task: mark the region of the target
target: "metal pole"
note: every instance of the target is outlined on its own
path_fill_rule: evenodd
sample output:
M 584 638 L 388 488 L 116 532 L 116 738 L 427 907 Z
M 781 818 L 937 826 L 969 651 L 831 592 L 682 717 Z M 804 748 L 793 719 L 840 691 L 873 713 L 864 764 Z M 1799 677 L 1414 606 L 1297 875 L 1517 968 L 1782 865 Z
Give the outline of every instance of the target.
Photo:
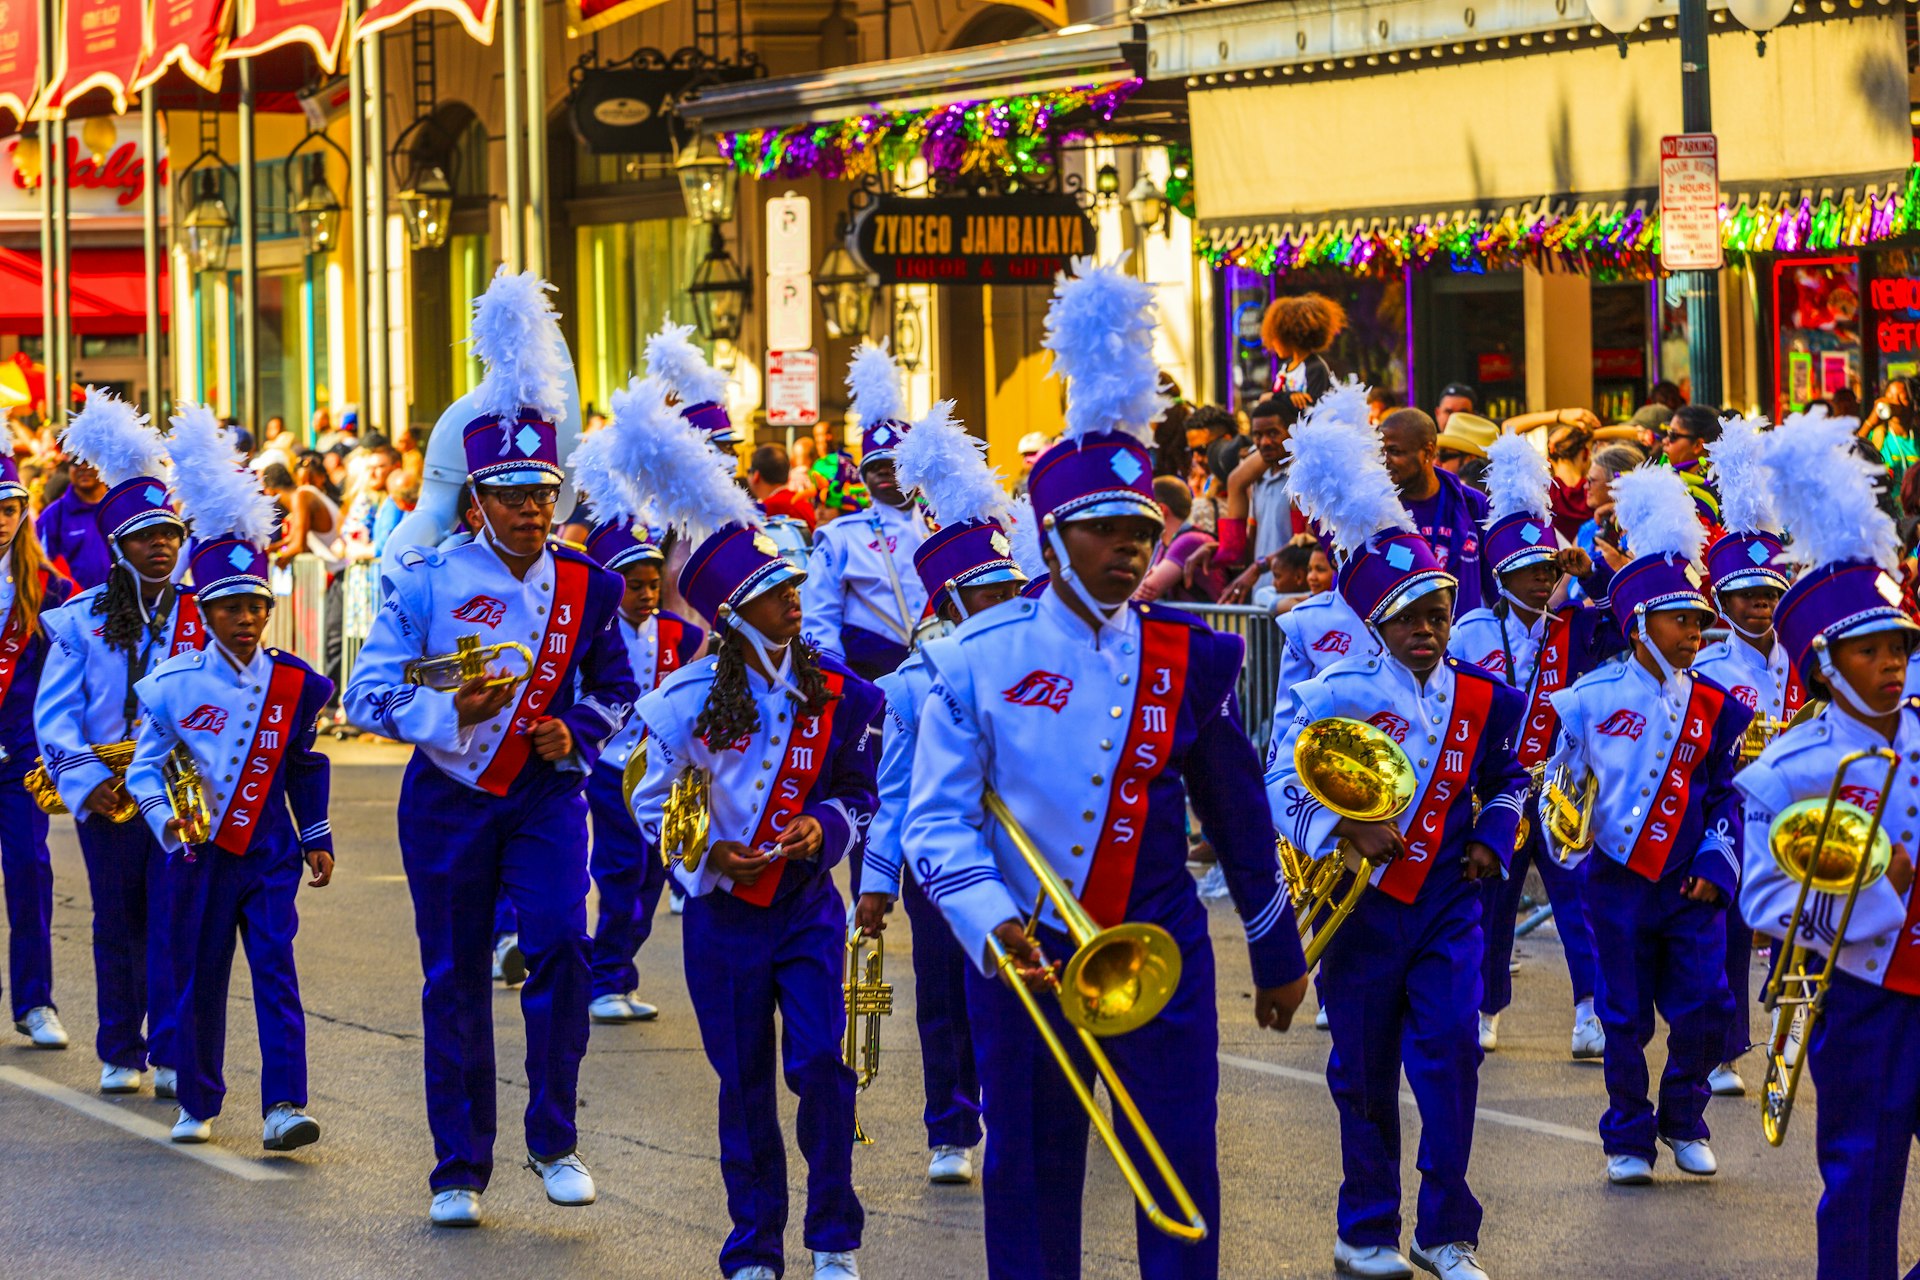
M 525 75 L 527 200 L 525 211 L 524 250 L 527 269 L 544 276 L 546 272 L 546 205 L 547 188 L 545 123 L 544 0 L 523 0 L 526 20 L 526 46 L 523 65 Z
M 514 0 L 499 0 L 498 23 L 502 34 L 505 135 L 505 194 L 506 198 L 505 263 L 508 270 L 517 273 L 525 268 L 522 233 L 524 196 L 522 169 L 525 135 L 519 77 L 523 67 L 518 12 Z
M 1722 402 L 1722 383 L 1719 278 L 1717 270 L 1688 272 L 1684 282 L 1687 312 L 1691 402 L 1717 408 Z M 1680 0 L 1679 27 L 1682 71 L 1683 129 L 1689 133 L 1712 132 L 1708 41 L 1709 21 L 1707 0 Z
M 55 327 L 51 339 L 53 363 L 50 367 L 57 369 L 57 379 L 49 398 L 63 414 L 70 405 L 69 391 L 74 377 L 69 336 L 71 319 L 70 228 L 70 207 L 67 166 L 67 133 L 65 119 L 53 121 L 51 168 L 53 183 L 54 211 L 53 271 L 54 277 Z
M 363 397 L 361 434 L 387 429 L 391 399 L 389 302 L 387 244 L 386 112 L 384 86 L 384 37 L 376 34 L 366 42 L 367 65 L 365 75 L 368 97 L 367 145 L 369 154 L 367 228 L 370 280 L 369 306 L 371 334 L 369 370 L 371 391 Z
M 46 375 L 46 414 L 57 430 L 63 425 L 58 415 L 60 407 L 52 393 L 52 339 L 56 324 L 56 306 L 53 282 L 53 208 L 50 176 L 55 166 L 49 122 L 42 120 L 36 129 L 41 155 L 41 172 L 39 185 L 42 327 L 42 362 Z M 52 59 L 54 6 L 51 0 L 40 0 L 39 13 L 38 59 L 43 84 L 49 78 Z
M 362 0 L 349 0 L 349 159 L 347 223 L 351 229 L 351 264 L 355 342 L 353 397 L 364 415 L 370 391 L 371 330 L 368 295 L 368 252 L 365 211 L 367 200 L 366 184 L 368 168 L 365 101 L 365 80 L 363 44 L 356 34 L 362 11 Z M 342 406 L 334 406 L 335 415 L 342 413 Z
M 260 372 L 259 368 L 257 202 L 255 163 L 255 129 L 253 60 L 241 58 L 239 66 L 239 181 L 241 272 L 241 367 L 238 412 L 244 429 L 260 432 Z
M 162 392 L 162 378 L 160 285 L 159 199 L 161 158 L 158 143 L 158 115 L 153 90 L 142 93 L 141 112 L 142 136 L 141 149 L 145 162 L 142 191 L 142 210 L 144 267 L 145 349 L 149 413 L 157 420 L 167 403 Z

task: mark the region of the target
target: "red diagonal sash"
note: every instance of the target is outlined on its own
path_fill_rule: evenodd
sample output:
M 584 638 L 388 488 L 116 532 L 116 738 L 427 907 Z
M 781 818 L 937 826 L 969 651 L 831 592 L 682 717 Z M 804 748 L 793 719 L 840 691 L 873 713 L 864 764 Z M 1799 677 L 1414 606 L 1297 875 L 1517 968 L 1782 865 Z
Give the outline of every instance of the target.
M 18 610 L 10 610 L 9 617 L 4 629 L 0 634 L 0 705 L 4 703 L 19 668 L 19 659 L 30 643 L 25 627 L 20 622 L 20 616 Z
M 588 562 L 556 557 L 554 603 L 539 652 L 534 656 L 533 667 L 511 722 L 495 754 L 479 778 L 478 788 L 496 796 L 504 796 L 531 754 L 530 732 L 535 722 L 544 713 L 572 669 L 576 646 L 580 635 L 589 579 Z
M 212 842 L 215 847 L 237 856 L 246 854 L 272 787 L 272 781 L 292 736 L 299 730 L 295 720 L 306 673 L 293 663 L 276 663 L 266 691 L 253 743 L 240 775 L 241 781 L 230 800 L 227 811 Z
M 1570 663 L 1571 621 L 1566 615 L 1556 615 L 1549 623 L 1536 664 L 1529 706 L 1517 750 L 1519 762 L 1530 770 L 1544 762 L 1551 753 L 1557 726 L 1557 715 L 1549 698 L 1550 694 L 1566 686 Z
M 1796 665 L 1789 660 L 1787 671 L 1786 686 L 1783 694 L 1782 719 L 1789 720 L 1801 709 L 1805 702 L 1805 691 Z
M 1469 776 L 1477 751 L 1477 736 L 1485 723 L 1492 699 L 1493 684 L 1484 678 L 1456 671 L 1455 686 L 1455 709 L 1444 740 L 1438 745 L 1439 759 L 1414 815 L 1404 830 L 1407 852 L 1387 866 L 1376 887 L 1399 902 L 1414 903 L 1438 853 L 1451 811 L 1456 802 L 1470 791 Z
M 1149 618 L 1144 620 L 1138 694 L 1115 776 L 1103 827 L 1078 898 L 1099 925 L 1109 928 L 1124 921 L 1148 813 L 1148 789 L 1169 762 L 1178 710 L 1183 697 L 1191 635 L 1188 626 Z
M 845 678 L 831 671 L 822 673 L 830 697 L 819 716 L 795 718 L 770 797 L 750 847 L 757 852 L 776 846 L 780 835 L 802 809 L 818 777 L 831 742 L 834 715 Z M 787 860 L 775 859 L 752 886 L 734 884 L 731 891 L 738 899 L 760 906 L 770 905 L 781 879 Z
M 193 595 L 182 593 L 177 596 L 176 621 L 167 656 L 172 656 L 184 652 L 203 649 L 205 645 L 205 629 L 196 599 Z
M 1884 981 L 1885 988 L 1910 995 L 1920 996 L 1920 888 L 1909 891 L 1906 919 L 1889 959 Z
M 1652 799 L 1647 818 L 1626 865 L 1630 870 L 1656 883 L 1661 877 L 1688 806 L 1691 777 L 1705 758 L 1726 695 L 1703 680 L 1695 678 L 1680 735 L 1659 786 Z
M 679 620 L 656 614 L 656 660 L 653 687 L 658 688 L 681 664 L 679 646 L 686 625 Z

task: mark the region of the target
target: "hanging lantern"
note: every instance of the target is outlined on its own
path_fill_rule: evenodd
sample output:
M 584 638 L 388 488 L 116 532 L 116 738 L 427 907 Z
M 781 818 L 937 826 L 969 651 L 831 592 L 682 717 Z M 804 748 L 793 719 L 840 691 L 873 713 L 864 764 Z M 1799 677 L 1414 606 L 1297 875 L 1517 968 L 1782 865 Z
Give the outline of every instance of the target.
M 97 116 L 86 119 L 82 125 L 80 135 L 82 144 L 96 165 L 103 165 L 118 144 L 118 132 L 114 117 L 106 116 Z
M 1595 21 L 1618 38 L 1621 57 L 1626 57 L 1626 38 L 1638 30 L 1654 13 L 1657 0 L 1588 0 L 1588 7 Z
M 318 155 L 306 157 L 307 181 L 293 208 L 307 254 L 324 254 L 332 251 L 336 244 L 342 206 L 338 197 L 326 180 L 324 158 Z
M 416 163 L 407 182 L 395 197 L 402 208 L 410 247 L 415 250 L 437 249 L 443 246 L 448 238 L 453 201 L 453 189 L 443 170 L 436 164 Z
M 689 288 L 697 326 L 702 337 L 714 343 L 733 343 L 741 334 L 746 301 L 751 285 L 727 252 L 720 225 L 714 222 L 711 226 L 710 247 L 706 256 L 697 266 Z
M 1136 227 L 1144 234 L 1150 234 L 1161 227 L 1167 215 L 1168 203 L 1164 193 L 1149 177 L 1142 175 L 1127 195 L 1127 203 Z
M 920 364 L 924 347 L 925 329 L 921 308 L 909 294 L 896 305 L 893 328 L 893 350 L 899 364 L 910 373 L 915 372 Z
M 686 145 L 676 146 L 673 167 L 680 186 L 688 217 L 697 224 L 717 224 L 730 221 L 734 211 L 738 177 L 737 169 L 720 153 L 717 141 L 702 131 L 697 131 Z
M 198 194 L 182 222 L 187 256 L 195 272 L 217 272 L 225 269 L 234 226 L 234 221 L 221 195 L 218 174 L 206 171 L 200 177 Z
M 1792 12 L 1794 0 L 1729 0 L 1729 8 L 1736 20 L 1760 37 L 1758 44 L 1758 55 L 1764 56 L 1766 46 L 1765 35 L 1783 22 Z
M 29 187 L 36 187 L 42 175 L 42 150 L 39 138 L 23 136 L 16 141 L 12 155 L 14 166 L 22 181 Z
M 875 281 L 857 262 L 846 246 L 851 224 L 843 211 L 836 229 L 833 247 L 820 264 L 813 277 L 815 291 L 821 305 L 829 337 L 836 339 L 866 336 L 877 285 Z

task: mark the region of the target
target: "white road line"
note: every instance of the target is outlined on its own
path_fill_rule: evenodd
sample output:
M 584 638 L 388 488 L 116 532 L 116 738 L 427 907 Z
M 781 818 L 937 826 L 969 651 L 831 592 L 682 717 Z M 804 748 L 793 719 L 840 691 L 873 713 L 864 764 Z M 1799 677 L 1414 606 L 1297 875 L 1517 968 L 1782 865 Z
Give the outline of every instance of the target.
M 1596 1131 L 1580 1129 L 1512 1113 L 1476 1106 L 1476 1119 L 1588 1145 L 1603 1145 Z M 1220 1052 L 1219 1059 L 1224 1064 L 1275 1077 L 1326 1086 L 1325 1072 L 1310 1071 Z M 1415 1106 L 1416 1101 L 1412 1092 L 1402 1089 L 1399 1096 L 1403 1106 Z
M 136 1136 L 156 1143 L 172 1153 L 199 1161 L 219 1171 L 243 1180 L 256 1182 L 288 1179 L 290 1175 L 264 1162 L 247 1159 L 210 1145 L 175 1144 L 170 1141 L 170 1125 L 141 1116 L 99 1097 L 84 1094 L 17 1067 L 0 1066 L 0 1080 L 58 1103 Z

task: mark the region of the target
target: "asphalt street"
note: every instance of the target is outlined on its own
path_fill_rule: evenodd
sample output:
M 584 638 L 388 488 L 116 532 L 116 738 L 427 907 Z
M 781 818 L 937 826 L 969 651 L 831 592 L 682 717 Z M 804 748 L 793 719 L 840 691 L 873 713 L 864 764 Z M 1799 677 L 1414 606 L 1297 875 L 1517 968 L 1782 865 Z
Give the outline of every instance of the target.
M 332 887 L 301 892 L 300 977 L 308 1014 L 313 1113 L 323 1126 L 322 1142 L 291 1156 L 268 1156 L 259 1145 L 258 1057 L 245 962 L 237 963 L 230 1007 L 227 1109 L 208 1148 L 169 1146 L 170 1102 L 98 1095 L 88 889 L 70 824 L 55 820 L 55 994 L 75 1045 L 66 1052 L 32 1051 L 18 1035 L 0 1038 L 0 1277 L 702 1277 L 718 1275 L 715 1255 L 727 1229 L 714 1126 L 716 1085 L 701 1048 L 681 973 L 680 923 L 662 906 L 654 937 L 641 956 L 642 994 L 662 1007 L 655 1024 L 595 1028 L 581 1080 L 582 1153 L 597 1176 L 599 1204 L 580 1210 L 548 1205 L 533 1174 L 519 1169 L 523 1039 L 515 992 L 495 992 L 502 1132 L 482 1230 L 438 1232 L 426 1223 L 431 1148 L 422 1098 L 418 957 L 395 837 L 400 751 L 351 745 L 338 752 L 332 813 L 341 862 Z M 1805 1097 L 1782 1150 L 1766 1146 L 1753 1100 L 1715 1100 L 1709 1112 L 1721 1175 L 1692 1180 L 1663 1162 L 1652 1188 L 1609 1189 L 1594 1125 L 1603 1104 L 1599 1066 L 1569 1060 L 1569 992 L 1559 946 L 1549 927 L 1522 941 L 1516 1005 L 1502 1021 L 1500 1048 L 1482 1068 L 1472 1182 L 1486 1209 L 1481 1258 L 1495 1277 L 1607 1276 L 1613 1280 L 1790 1280 L 1813 1275 L 1813 1209 L 1821 1189 L 1811 1146 L 1818 1102 Z M 1322 1075 L 1329 1041 L 1309 1017 L 1284 1037 L 1257 1030 L 1238 920 L 1227 903 L 1213 903 L 1213 930 L 1221 961 L 1223 1274 L 1234 1277 L 1330 1276 L 1339 1163 L 1336 1117 Z M 868 1225 L 860 1268 L 869 1280 L 983 1276 L 979 1189 L 927 1186 L 907 920 L 898 912 L 888 936 L 888 970 L 900 1012 L 886 1024 L 881 1074 L 860 1105 L 873 1144 L 854 1155 Z M 1131 1200 L 1104 1153 L 1089 1156 L 1086 1277 L 1135 1275 Z M 791 1276 L 809 1274 L 798 1231 L 805 1175 L 796 1155 L 788 1168 L 795 1206 L 788 1239 Z M 1920 1191 L 1909 1190 L 1902 1258 L 1920 1256 Z M 1407 1105 L 1404 1174 L 1411 1204 L 1418 1119 Z M 1751 1086 L 1760 1076 L 1757 1051 L 1742 1063 Z M 782 1096 L 791 1149 L 793 1099 Z

